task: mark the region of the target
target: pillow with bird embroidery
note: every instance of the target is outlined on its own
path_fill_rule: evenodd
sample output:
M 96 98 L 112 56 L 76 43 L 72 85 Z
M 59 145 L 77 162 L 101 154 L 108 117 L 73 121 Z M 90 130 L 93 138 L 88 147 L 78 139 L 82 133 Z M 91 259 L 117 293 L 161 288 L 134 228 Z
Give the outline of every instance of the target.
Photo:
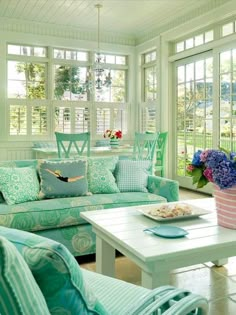
M 88 191 L 88 186 L 86 174 L 87 172 L 87 162 L 84 160 L 64 160 L 56 161 L 40 160 L 38 169 L 40 178 L 40 189 L 39 198 L 51 198 L 81 196 L 86 195 Z

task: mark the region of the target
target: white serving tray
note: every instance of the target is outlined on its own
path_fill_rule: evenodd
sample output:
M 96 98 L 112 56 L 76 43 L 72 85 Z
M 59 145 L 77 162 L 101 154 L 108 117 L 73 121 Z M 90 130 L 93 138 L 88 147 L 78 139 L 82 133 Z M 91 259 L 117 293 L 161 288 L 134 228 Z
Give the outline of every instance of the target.
M 183 202 L 172 202 L 168 203 L 161 203 L 157 205 L 151 205 L 147 208 L 140 209 L 140 208 L 137 210 L 146 216 L 156 221 L 168 221 L 179 220 L 195 218 L 200 216 L 212 213 L 212 211 L 209 211 Z M 148 212 L 153 209 L 157 209 L 162 206 L 165 205 L 172 206 L 170 205 L 179 204 L 187 205 L 191 208 L 192 212 L 192 214 L 188 215 L 184 215 L 172 217 L 168 217 L 166 218 L 158 216 L 153 215 Z

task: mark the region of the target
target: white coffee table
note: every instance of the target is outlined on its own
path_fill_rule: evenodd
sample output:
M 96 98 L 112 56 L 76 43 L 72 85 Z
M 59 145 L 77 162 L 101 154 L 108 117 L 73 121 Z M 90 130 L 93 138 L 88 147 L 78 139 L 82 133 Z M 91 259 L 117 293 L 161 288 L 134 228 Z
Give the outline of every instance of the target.
M 96 236 L 96 271 L 109 276 L 115 276 L 115 248 L 136 263 L 142 269 L 142 275 L 141 282 L 143 287 L 152 288 L 169 283 L 169 274 L 171 270 L 196 264 L 210 261 L 219 266 L 227 263 L 226 257 L 236 256 L 236 231 L 218 226 L 215 211 L 215 203 L 213 198 L 205 198 L 185 201 L 183 202 L 213 211 L 209 214 L 196 218 L 162 223 L 152 220 L 141 213 L 136 209 L 150 207 L 146 206 L 120 208 L 83 212 L 81 213 L 81 217 L 91 223 Z M 165 224 L 177 226 L 185 229 L 190 233 L 186 236 L 181 238 L 169 239 L 149 234 L 143 231 L 146 228 L 160 225 Z

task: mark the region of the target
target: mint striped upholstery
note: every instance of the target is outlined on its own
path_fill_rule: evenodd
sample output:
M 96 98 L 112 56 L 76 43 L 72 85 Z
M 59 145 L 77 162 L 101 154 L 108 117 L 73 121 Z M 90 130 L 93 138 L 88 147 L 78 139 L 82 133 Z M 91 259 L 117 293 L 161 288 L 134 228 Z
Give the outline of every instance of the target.
M 146 294 L 147 294 L 151 291 L 145 288 L 128 283 L 112 278 L 86 270 L 82 270 L 85 279 L 96 294 L 96 295 L 110 314 L 115 315 L 124 315 L 127 309 L 128 305 L 132 304 L 136 302 Z
M 70 315 L 79 314 L 88 315 L 97 314 L 107 315 L 106 311 L 93 293 L 87 286 L 85 282 L 80 268 L 77 262 L 67 249 L 66 247 L 61 244 L 37 235 L 18 230 L 1 227 L 0 231 L 0 235 L 4 235 L 7 239 L 13 243 L 17 249 L 22 255 L 32 272 L 35 279 L 45 298 L 50 313 L 55 315 L 62 314 Z
M 181 315 L 185 314 L 204 315 L 208 315 L 208 303 L 207 299 L 200 295 L 194 294 L 187 290 L 167 285 L 151 290 L 147 289 L 116 279 L 112 278 L 86 270 L 83 270 L 84 277 L 100 301 L 111 315 L 152 315 L 156 314 L 161 315 Z
M 0 314 L 18 315 L 22 314 L 41 315 L 48 315 L 50 314 L 43 296 L 31 272 L 23 258 L 18 252 L 14 245 L 5 238 L 0 236 Z

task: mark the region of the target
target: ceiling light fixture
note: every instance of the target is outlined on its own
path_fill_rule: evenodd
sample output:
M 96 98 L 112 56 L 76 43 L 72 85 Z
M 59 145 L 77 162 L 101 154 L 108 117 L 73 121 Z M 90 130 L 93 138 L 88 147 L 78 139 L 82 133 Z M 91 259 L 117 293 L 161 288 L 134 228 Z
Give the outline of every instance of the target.
M 98 13 L 97 20 L 98 24 L 97 33 L 97 50 L 95 53 L 95 62 L 93 66 L 93 71 L 90 70 L 87 76 L 86 83 L 87 87 L 91 90 L 92 84 L 92 78 L 93 76 L 92 71 L 94 74 L 95 89 L 99 91 L 101 91 L 103 87 L 110 87 L 112 83 L 111 72 L 110 70 L 104 68 L 105 60 L 104 56 L 101 54 L 100 49 L 100 10 L 103 6 L 100 4 L 96 4 L 95 7 L 97 9 Z

